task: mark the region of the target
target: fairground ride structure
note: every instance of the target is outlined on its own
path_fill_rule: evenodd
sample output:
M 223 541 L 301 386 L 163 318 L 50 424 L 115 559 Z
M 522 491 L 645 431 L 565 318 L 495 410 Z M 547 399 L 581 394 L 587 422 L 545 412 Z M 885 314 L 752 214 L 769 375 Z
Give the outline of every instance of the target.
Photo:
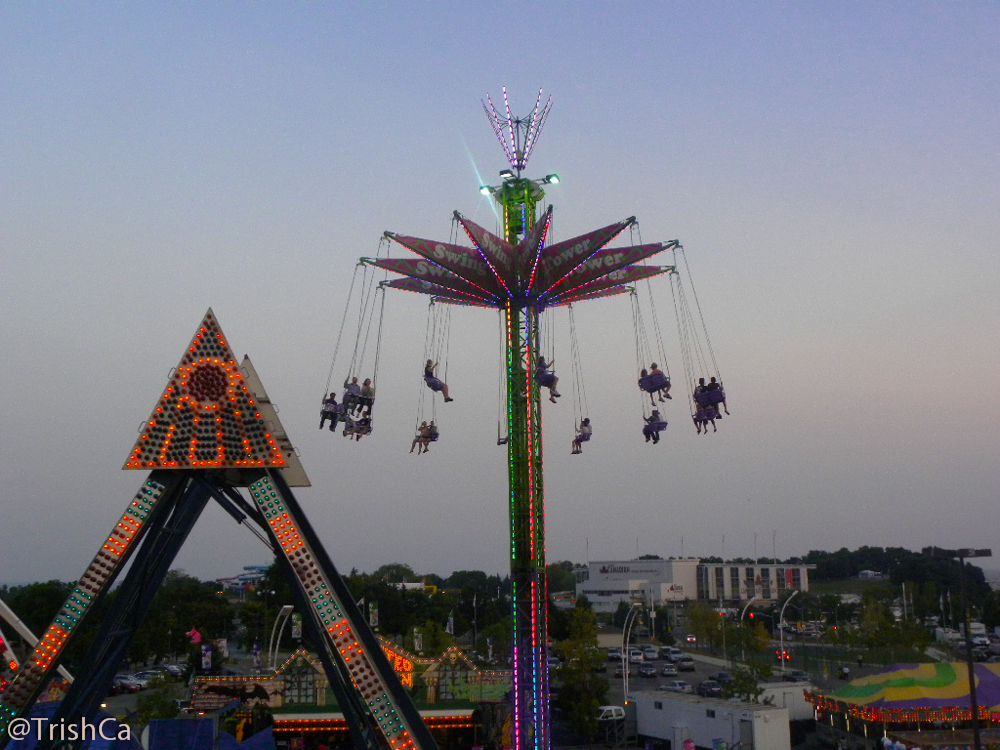
M 556 174 L 534 180 L 521 176 L 551 107 L 551 97 L 543 105 L 540 91 L 531 115 L 521 118 L 512 116 L 505 89 L 502 113 L 488 96 L 484 108 L 511 166 L 500 173 L 502 184 L 480 188 L 497 202 L 502 218 L 502 236 L 496 235 L 456 212 L 455 217 L 473 244 L 469 247 L 386 232 L 388 238 L 417 254 L 418 259 L 362 259 L 371 264 L 404 277 L 385 282 L 383 286 L 431 295 L 436 301 L 500 310 L 504 323 L 508 436 L 509 544 L 512 587 L 513 665 L 511 709 L 511 741 L 515 750 L 546 749 L 551 745 L 547 635 L 542 417 L 540 405 L 539 319 L 547 309 L 628 292 L 636 281 L 675 270 L 672 266 L 636 265 L 642 260 L 679 245 L 676 241 L 606 249 L 606 245 L 635 222 L 634 216 L 553 245 L 545 242 L 552 217 L 551 207 L 539 212 L 545 194 L 543 186 L 559 182 Z

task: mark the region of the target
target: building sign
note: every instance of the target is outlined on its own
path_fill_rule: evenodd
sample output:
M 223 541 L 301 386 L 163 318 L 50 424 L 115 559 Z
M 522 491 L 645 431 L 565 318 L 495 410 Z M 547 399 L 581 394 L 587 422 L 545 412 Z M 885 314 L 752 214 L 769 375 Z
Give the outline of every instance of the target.
M 659 567 L 647 567 L 618 564 L 607 564 L 601 566 L 598 571 L 601 575 L 629 574 L 630 575 L 656 575 L 662 572 Z
M 390 646 L 383 642 L 381 645 L 383 651 L 390 665 L 394 670 L 403 686 L 409 688 L 413 688 L 413 682 L 414 664 L 409 658 L 398 652 Z

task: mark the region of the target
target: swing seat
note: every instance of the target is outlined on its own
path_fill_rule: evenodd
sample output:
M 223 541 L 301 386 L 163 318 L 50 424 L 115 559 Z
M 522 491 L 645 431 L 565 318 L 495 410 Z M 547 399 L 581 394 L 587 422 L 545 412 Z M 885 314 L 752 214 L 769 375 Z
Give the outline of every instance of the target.
M 725 401 L 726 399 L 724 390 L 720 389 L 716 389 L 714 390 L 710 390 L 706 392 L 709 398 L 709 404 L 716 405 Z
M 657 372 L 644 376 L 638 380 L 639 387 L 643 392 L 653 393 L 665 388 L 669 388 L 671 384 L 669 379 L 664 372 Z
M 669 423 L 665 420 L 660 421 L 648 423 L 647 427 L 650 432 L 659 432 L 666 429 Z
M 695 393 L 694 394 L 694 399 L 697 404 L 702 407 L 705 407 L 713 405 L 713 392 L 709 391 L 700 391 Z
M 440 436 L 439 432 L 434 432 L 427 436 L 427 440 L 430 442 L 437 442 Z
M 584 433 L 576 435 L 576 442 L 580 443 L 589 441 L 592 437 L 592 433 Z
M 425 383 L 432 391 L 436 392 L 440 392 L 443 390 L 444 384 L 440 379 L 434 376 L 425 376 L 424 379 Z
M 540 385 L 549 388 L 553 387 L 557 379 L 555 373 L 547 371 L 539 371 L 537 374 L 537 379 Z
M 500 446 L 508 444 L 508 438 L 506 437 L 502 437 L 497 439 L 497 445 Z

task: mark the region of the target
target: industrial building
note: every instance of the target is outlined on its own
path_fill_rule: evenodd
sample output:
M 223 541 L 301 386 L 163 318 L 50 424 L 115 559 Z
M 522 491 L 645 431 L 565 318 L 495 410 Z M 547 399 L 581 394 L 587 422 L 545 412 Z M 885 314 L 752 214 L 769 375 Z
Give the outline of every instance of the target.
M 698 558 L 673 558 L 669 559 L 644 559 L 621 561 L 595 561 L 577 570 L 576 596 L 586 596 L 597 612 L 613 612 L 621 602 L 640 602 L 657 606 L 693 600 L 735 602 L 746 602 L 750 600 L 777 601 L 790 590 L 808 591 L 809 584 L 808 571 L 816 566 L 803 564 L 734 562 L 725 563 L 703 562 Z

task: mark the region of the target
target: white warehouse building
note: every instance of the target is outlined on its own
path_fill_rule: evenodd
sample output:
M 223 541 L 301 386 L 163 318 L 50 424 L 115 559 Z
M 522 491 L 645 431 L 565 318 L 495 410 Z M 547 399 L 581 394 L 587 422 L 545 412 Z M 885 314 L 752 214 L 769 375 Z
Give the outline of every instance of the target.
M 586 596 L 597 612 L 614 612 L 620 603 L 637 601 L 656 606 L 690 600 L 744 602 L 754 599 L 774 602 L 791 590 L 808 591 L 808 571 L 816 566 L 803 564 L 741 563 L 702 563 L 699 558 L 678 558 L 674 559 L 645 559 L 622 561 L 595 561 L 577 570 L 576 596 Z

